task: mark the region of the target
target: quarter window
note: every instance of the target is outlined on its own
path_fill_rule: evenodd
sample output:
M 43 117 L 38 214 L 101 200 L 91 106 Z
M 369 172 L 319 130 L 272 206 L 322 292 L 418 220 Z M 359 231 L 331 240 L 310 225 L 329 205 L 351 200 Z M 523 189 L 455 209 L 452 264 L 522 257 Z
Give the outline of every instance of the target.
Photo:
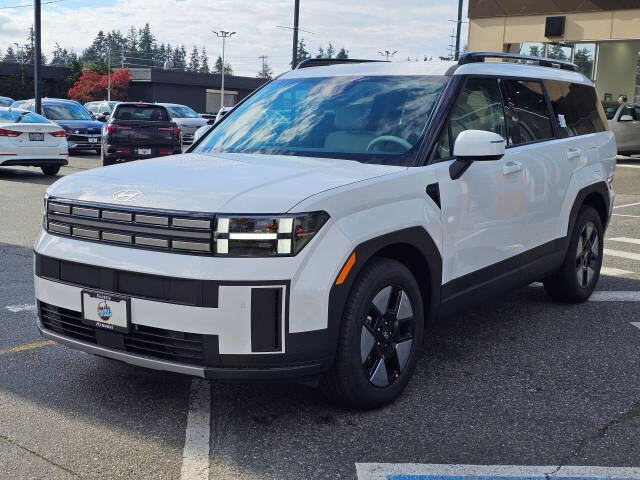
M 505 137 L 505 123 L 503 107 L 498 83 L 496 79 L 469 78 L 466 83 L 457 100 L 448 122 L 440 136 L 433 154 L 433 159 L 450 158 L 453 154 L 453 147 L 458 135 L 463 131 L 472 129 L 490 131 Z
M 505 98 L 505 112 L 507 123 L 507 137 L 508 145 L 518 145 L 553 138 L 553 130 L 541 82 L 537 82 L 516 80 L 502 80 Z
M 548 80 L 544 82 L 557 120 L 558 130 L 561 137 L 568 137 L 582 135 L 604 131 L 606 123 L 606 114 L 597 98 L 594 88 L 589 86 L 564 82 Z M 613 111 L 613 116 L 618 105 L 608 107 L 608 111 Z M 634 108 L 630 106 L 629 110 L 635 112 Z

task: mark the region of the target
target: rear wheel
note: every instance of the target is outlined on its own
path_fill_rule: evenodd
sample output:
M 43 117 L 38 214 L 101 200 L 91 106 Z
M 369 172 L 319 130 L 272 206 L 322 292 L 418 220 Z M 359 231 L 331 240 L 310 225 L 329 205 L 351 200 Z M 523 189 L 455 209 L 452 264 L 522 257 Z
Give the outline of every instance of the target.
M 421 295 L 417 282 L 409 270 L 402 264 L 394 260 L 378 258 L 365 267 L 354 284 L 343 316 L 335 364 L 323 382 L 329 394 L 336 400 L 351 407 L 366 409 L 381 407 L 391 402 L 404 390 L 414 371 L 422 339 L 424 327 L 424 316 Z
M 106 155 L 105 150 L 106 149 L 100 149 L 99 152 L 101 157 L 102 165 L 104 166 L 108 166 L 114 164 L 114 160 Z
M 46 165 L 41 167 L 42 173 L 46 176 L 53 176 L 57 175 L 60 169 L 60 165 Z
M 543 281 L 546 292 L 554 299 L 562 302 L 575 303 L 587 300 L 593 292 L 597 284 L 602 263 L 603 251 L 603 231 L 602 222 L 599 215 L 593 207 L 583 206 L 576 220 L 569 246 L 564 262 L 558 272 Z

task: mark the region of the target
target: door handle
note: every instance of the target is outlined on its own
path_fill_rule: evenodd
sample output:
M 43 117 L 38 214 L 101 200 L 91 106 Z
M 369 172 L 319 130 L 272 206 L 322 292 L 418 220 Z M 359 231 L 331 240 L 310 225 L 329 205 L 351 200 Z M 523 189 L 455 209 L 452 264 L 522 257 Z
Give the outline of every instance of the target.
M 577 148 L 570 148 L 567 152 L 567 159 L 570 160 L 574 159 L 579 158 L 583 155 L 581 149 Z
M 513 162 L 509 162 L 504 165 L 503 165 L 502 169 L 503 175 L 507 175 L 515 173 L 522 171 L 523 167 L 521 163 Z

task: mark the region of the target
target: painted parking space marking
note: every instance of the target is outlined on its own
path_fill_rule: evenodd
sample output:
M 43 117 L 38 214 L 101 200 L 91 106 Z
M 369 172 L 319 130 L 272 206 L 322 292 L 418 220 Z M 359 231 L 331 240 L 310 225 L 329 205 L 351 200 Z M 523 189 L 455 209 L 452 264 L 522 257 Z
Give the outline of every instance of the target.
M 28 344 L 10 348 L 4 350 L 0 350 L 0 355 L 8 354 L 13 353 L 30 350 L 40 348 L 46 346 L 55 344 L 55 342 L 49 340 L 45 341 Z
M 598 480 L 611 479 L 640 480 L 640 468 L 630 467 L 612 467 L 566 466 L 559 467 L 549 466 L 473 465 L 427 464 L 357 463 L 356 468 L 358 480 Z
M 618 168 L 640 168 L 640 165 L 629 165 L 619 164 L 615 167 Z
M 620 242 L 637 245 L 640 245 L 640 239 L 624 237 L 616 237 L 614 238 L 607 238 L 606 241 L 611 241 Z
M 31 312 L 35 312 L 36 310 L 36 305 L 30 304 L 23 304 L 19 305 L 11 305 L 4 307 L 11 312 L 15 313 L 20 312 L 24 312 L 28 311 Z
M 634 203 L 626 204 L 614 206 L 613 209 L 625 208 L 628 207 L 640 205 L 640 202 L 636 202 Z
M 608 301 L 613 302 L 636 302 L 640 301 L 640 291 L 595 291 L 589 299 L 589 301 L 595 301 L 604 302 Z
M 636 215 L 620 214 L 615 214 L 615 213 L 611 215 L 613 216 L 626 217 L 636 218 L 640 218 L 640 216 Z
M 640 329 L 640 322 L 630 322 L 630 324 Z
M 617 277 L 626 275 L 633 274 L 633 272 L 619 269 L 610 267 L 601 267 L 601 274 L 604 275 Z
M 180 480 L 209 480 L 209 465 L 210 415 L 211 389 L 209 381 L 198 379 L 193 379 L 191 385 L 187 423 Z
M 610 249 L 606 249 L 605 247 L 604 251 L 604 255 L 606 255 L 614 257 L 636 260 L 640 261 L 640 254 L 629 252 L 618 250 Z

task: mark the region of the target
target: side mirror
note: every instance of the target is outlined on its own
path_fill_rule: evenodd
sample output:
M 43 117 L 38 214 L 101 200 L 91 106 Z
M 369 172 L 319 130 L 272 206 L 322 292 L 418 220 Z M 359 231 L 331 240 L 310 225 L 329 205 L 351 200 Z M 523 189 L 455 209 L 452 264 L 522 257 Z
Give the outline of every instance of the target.
M 505 151 L 505 141 L 503 137 L 493 132 L 478 130 L 467 130 L 460 133 L 457 138 L 454 145 L 454 156 L 456 159 L 450 166 L 450 175 L 452 180 L 458 179 L 469 167 L 474 161 L 493 161 L 501 159 L 504 155 Z
M 625 122 L 628 121 L 633 121 L 633 117 L 630 115 L 622 115 L 621 117 L 620 115 L 619 121 Z

